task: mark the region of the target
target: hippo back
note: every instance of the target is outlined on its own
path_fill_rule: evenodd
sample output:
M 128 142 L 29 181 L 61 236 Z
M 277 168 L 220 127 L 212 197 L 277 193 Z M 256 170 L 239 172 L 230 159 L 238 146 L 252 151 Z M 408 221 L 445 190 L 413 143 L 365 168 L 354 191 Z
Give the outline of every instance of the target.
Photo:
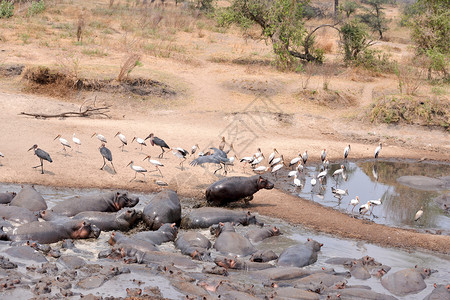
M 38 217 L 32 212 L 29 209 L 21 207 L 13 206 L 8 206 L 0 205 L 0 218 L 13 222 L 20 224 L 30 223 L 31 222 L 38 221 Z
M 179 224 L 181 219 L 181 207 L 180 202 L 178 196 L 176 192 L 171 190 L 165 190 L 155 195 L 151 200 L 149 204 L 144 208 L 143 213 L 143 218 L 145 222 L 152 230 L 156 230 L 160 228 L 164 223 L 174 223 Z
M 11 202 L 16 195 L 16 193 L 14 192 L 8 192 L 4 193 L 0 193 L 0 204 L 7 204 Z
M 11 206 L 17 206 L 26 208 L 32 211 L 38 211 L 47 209 L 47 205 L 44 199 L 39 192 L 37 192 L 33 186 L 25 186 L 14 198 L 10 203 Z
M 279 257 L 277 261 L 279 266 L 283 266 L 302 267 L 315 263 L 317 260 L 317 253 L 320 249 L 321 245 L 317 242 L 312 240 L 308 240 L 308 242 L 304 244 L 299 244 L 289 247 L 282 252 Z
M 256 219 L 256 217 L 248 212 L 232 210 L 223 208 L 209 207 L 202 207 L 191 212 L 184 217 L 181 222 L 181 228 L 188 229 L 203 228 L 207 228 L 213 225 L 217 224 L 221 222 L 232 222 L 236 224 L 247 225 L 251 224 L 255 224 L 262 225 Z

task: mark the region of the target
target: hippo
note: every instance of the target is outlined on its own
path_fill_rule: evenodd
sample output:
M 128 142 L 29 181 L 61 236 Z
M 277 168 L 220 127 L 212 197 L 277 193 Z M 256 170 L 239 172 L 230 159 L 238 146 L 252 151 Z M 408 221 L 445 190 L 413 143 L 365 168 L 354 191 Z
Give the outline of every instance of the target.
M 9 204 L 13 199 L 16 195 L 16 193 L 14 192 L 8 192 L 4 193 L 0 193 L 0 204 Z
M 214 247 L 216 250 L 224 254 L 227 254 L 240 256 L 244 256 L 251 255 L 258 250 L 253 246 L 249 240 L 240 234 L 236 232 L 232 223 L 226 222 L 228 223 L 221 223 L 221 228 L 220 233 L 215 242 Z
M 434 284 L 434 289 L 429 295 L 424 298 L 424 300 L 450 300 L 450 285 L 440 285 Z
M 165 223 L 175 223 L 179 224 L 181 217 L 181 207 L 180 202 L 178 196 L 176 192 L 171 190 L 165 190 L 155 195 L 151 200 L 149 204 L 144 208 L 143 213 L 143 218 L 145 222 L 151 230 L 156 230 Z
M 303 267 L 315 263 L 317 260 L 317 253 L 324 244 L 318 243 L 318 242 L 308 238 L 306 243 L 302 244 L 298 244 L 287 248 L 281 253 L 277 261 L 279 266 L 284 266 Z
M 278 255 L 274 252 L 271 250 L 263 250 L 265 251 L 260 250 L 252 254 L 251 258 L 250 256 L 250 261 L 255 262 L 267 262 L 278 259 Z
M 292 287 L 282 287 L 276 289 L 276 293 L 278 298 L 281 299 L 292 299 L 313 300 L 319 300 L 320 296 L 316 293 L 309 291 L 307 291 L 300 289 Z
M 173 241 L 175 240 L 177 236 L 178 230 L 175 223 L 170 224 L 168 224 L 170 223 L 164 224 L 156 231 L 143 231 L 136 234 L 131 237 L 133 238 L 146 241 L 151 242 L 156 245 L 160 245 L 163 243 Z
M 211 248 L 212 245 L 208 238 L 200 233 L 192 231 L 182 233 L 184 234 L 179 235 L 175 242 L 175 247 L 180 250 L 182 254 L 191 256 L 194 259 L 205 260 L 205 257 L 209 257 L 209 253 L 206 251 Z
M 409 294 L 416 293 L 426 288 L 426 284 L 423 279 L 431 275 L 431 270 L 426 268 L 416 268 L 418 267 L 401 270 L 396 272 L 382 277 L 381 283 L 383 286 L 385 288 L 393 294 L 397 296 L 404 296 Z
M 238 176 L 225 178 L 218 181 L 209 186 L 206 191 L 206 199 L 209 204 L 215 206 L 221 206 L 243 199 L 246 204 L 253 199 L 253 194 L 262 189 L 272 189 L 275 185 L 261 176 L 257 175 L 249 177 Z
M 112 232 L 111 236 L 109 240 L 109 244 L 113 246 L 123 248 L 128 252 L 134 250 L 142 252 L 151 251 L 159 251 L 157 247 L 153 242 L 136 239 L 132 237 L 126 236 L 123 234 L 119 232 Z
M 246 226 L 250 224 L 256 224 L 261 226 L 264 224 L 257 221 L 255 216 L 248 212 L 238 211 L 221 208 L 209 207 L 204 207 L 194 210 L 185 216 L 181 221 L 180 227 L 186 229 L 208 228 L 209 227 L 216 224 L 228 222 L 232 222 L 236 224 L 240 224 Z
M 125 208 L 115 213 L 91 211 L 79 213 L 73 217 L 73 219 L 84 220 L 88 221 L 92 224 L 96 226 L 102 231 L 126 231 L 130 229 L 134 224 L 142 218 L 142 212 L 137 212 L 132 208 Z
M 38 217 L 33 212 L 26 208 L 15 206 L 10 206 L 0 205 L 0 218 L 22 225 L 23 224 L 38 221 Z
M 125 207 L 134 207 L 139 201 L 139 197 L 133 198 L 129 197 L 127 193 L 112 192 L 114 193 L 110 193 L 94 197 L 90 196 L 80 197 L 74 197 L 66 200 L 54 206 L 51 210 L 53 213 L 61 215 L 70 217 L 75 215 L 81 212 L 89 211 L 112 212 L 116 212 L 120 210 Z
M 393 296 L 379 293 L 370 290 L 359 288 L 345 288 L 343 289 L 339 289 L 339 291 L 337 292 L 332 293 L 328 294 L 327 299 L 357 299 L 378 300 L 396 300 L 397 298 Z M 332 298 L 333 293 L 335 296 L 339 295 L 338 297 L 334 298 Z
M 35 190 L 34 186 L 25 186 L 12 200 L 10 203 L 11 206 L 17 206 L 26 208 L 32 211 L 38 211 L 47 209 L 47 205 L 44 199 L 39 192 Z
M 251 230 L 246 233 L 247 238 L 253 243 L 256 243 L 261 241 L 272 236 L 277 236 L 282 234 L 278 228 L 274 226 L 275 227 L 269 228 L 263 228 Z
M 38 221 L 25 224 L 13 230 L 12 233 L 8 234 L 10 240 L 15 241 L 24 241 L 29 240 L 44 244 L 54 243 L 64 239 L 77 239 L 98 238 L 100 231 L 95 225 L 91 225 L 90 223 L 83 220 L 67 220 L 63 222 L 58 223 L 54 222 L 40 222 Z

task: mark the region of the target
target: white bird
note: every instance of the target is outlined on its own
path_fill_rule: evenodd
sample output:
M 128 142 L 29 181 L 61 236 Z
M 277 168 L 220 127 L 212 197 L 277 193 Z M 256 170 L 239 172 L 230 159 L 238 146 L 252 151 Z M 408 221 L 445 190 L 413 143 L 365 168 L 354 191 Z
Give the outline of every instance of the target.
M 277 149 L 274 148 L 272 153 L 270 155 L 268 159 L 268 163 L 271 164 L 276 155 L 277 152 L 279 155 L 279 151 L 278 153 Z
M 97 133 L 94 133 L 91 137 L 91 138 L 95 136 L 103 143 L 107 143 L 107 142 L 106 138 L 102 135 Z
M 311 185 L 314 186 L 316 185 L 317 181 L 315 177 L 314 176 L 311 180 Z
M 328 169 L 329 167 L 329 163 L 328 159 L 325 159 L 322 164 L 323 169 Z
M 327 170 L 325 170 L 321 172 L 317 175 L 317 179 L 318 178 L 326 177 L 327 173 Z
M 179 165 L 180 165 L 182 170 L 184 169 L 183 164 L 187 157 L 186 157 L 189 153 L 188 151 L 180 147 L 176 147 L 171 149 L 173 154 L 177 157 L 181 159 L 183 159 L 182 160 Z
M 288 177 L 293 177 L 297 175 L 299 175 L 299 174 L 298 170 L 294 170 L 292 172 L 291 170 L 288 174 Z
M 130 182 L 134 180 L 139 172 L 141 174 L 144 176 L 145 179 L 145 175 L 144 173 L 148 171 L 144 168 L 139 166 L 134 165 L 134 161 L 132 161 L 126 166 L 131 165 L 131 169 L 135 171 L 135 176 L 134 178 L 130 180 Z
M 382 148 L 382 144 L 380 141 L 379 145 L 375 150 L 375 159 L 377 159 Z
M 290 167 L 294 165 L 299 163 L 302 159 L 301 153 L 299 153 L 297 157 L 294 158 L 290 161 L 289 166 Z
M 414 221 L 417 221 L 422 217 L 423 213 L 423 207 L 421 207 L 417 212 L 415 215 Z
M 168 186 L 168 183 L 164 181 L 158 180 L 154 180 L 154 183 L 160 186 Z
M 191 147 L 191 154 L 189 155 L 192 155 L 196 153 L 196 152 L 199 148 L 198 144 L 195 144 L 195 145 Z
M 0 152 L 0 157 L 4 157 L 3 153 Z
M 344 190 L 340 189 L 337 189 L 333 187 L 331 187 L 332 193 L 333 193 L 342 197 L 342 196 L 347 195 L 348 195 L 348 189 Z
M 258 158 L 262 156 L 263 156 L 263 154 L 260 148 L 257 148 L 257 152 L 253 155 L 257 158 Z
M 164 166 L 161 162 L 158 161 L 150 158 L 152 157 L 149 155 L 145 157 L 144 160 L 148 159 L 149 163 L 155 166 L 156 169 L 160 172 L 161 176 L 162 178 L 163 176 L 163 175 L 160 169 L 158 168 Z
M 324 162 L 326 158 L 327 154 L 327 151 L 325 147 L 321 152 L 321 161 Z
M 351 203 L 349 204 L 353 206 L 352 211 L 352 215 L 355 207 L 355 206 L 359 204 L 360 203 L 359 196 L 356 196 L 354 200 L 353 198 L 350 202 Z
M 337 175 L 343 174 L 345 168 L 344 165 L 341 165 L 340 169 L 336 170 L 333 174 L 332 176 L 334 177 L 335 176 L 339 176 Z
M 125 136 L 120 132 L 117 132 L 115 136 L 115 137 L 117 136 L 122 143 L 121 147 L 118 148 L 122 148 L 122 151 L 123 153 L 123 149 L 126 144 L 127 146 L 127 140 Z
M 302 185 L 300 179 L 296 178 L 298 177 L 296 175 L 294 178 L 293 184 L 294 182 L 294 186 L 299 187 L 303 186 Z
M 264 166 L 260 166 L 258 167 L 253 169 L 254 172 L 259 174 L 262 173 L 267 172 L 269 169 L 269 167 Z
M 359 211 L 359 213 L 364 215 L 368 212 L 371 205 L 371 204 L 369 201 L 365 204 L 360 206 Z
M 263 161 L 264 157 L 264 156 L 261 152 L 261 155 L 259 157 L 253 156 L 256 157 L 250 164 L 253 166 L 251 167 L 254 167 Z
M 308 154 L 306 149 L 302 156 L 303 162 L 305 165 L 308 159 Z
M 75 136 L 75 132 L 73 135 L 72 141 L 73 139 L 73 142 L 77 145 L 78 149 L 79 147 L 81 144 L 81 143 L 80 139 Z
M 243 170 L 244 168 L 245 170 L 245 166 L 249 163 L 251 163 L 257 158 L 254 156 L 250 156 L 252 157 L 244 157 L 240 159 L 240 162 L 244 162 Z
M 382 204 L 381 199 L 380 197 L 378 200 L 369 200 L 369 203 L 370 201 L 372 208 L 372 212 L 374 208 L 374 207 Z
M 283 155 L 281 155 L 281 156 L 272 160 L 271 166 L 277 165 L 278 163 L 283 162 L 284 164 L 283 159 Z
M 62 138 L 60 134 L 59 134 L 55 137 L 54 141 L 55 140 L 59 138 L 59 141 L 62 145 L 63 146 L 63 150 L 66 151 L 66 147 L 71 148 L 70 144 L 69 143 L 66 139 Z
M 141 151 L 142 150 L 142 146 L 147 146 L 144 139 L 136 137 L 134 137 L 132 141 L 132 143 L 135 139 L 137 142 L 138 143 L 139 143 L 141 147 Z
M 350 143 L 344 150 L 344 159 L 347 159 L 349 152 L 351 149 Z
M 279 164 L 272 166 L 271 174 L 272 173 L 274 173 L 276 177 L 276 173 L 276 172 L 280 170 L 284 165 L 283 163 L 279 163 Z

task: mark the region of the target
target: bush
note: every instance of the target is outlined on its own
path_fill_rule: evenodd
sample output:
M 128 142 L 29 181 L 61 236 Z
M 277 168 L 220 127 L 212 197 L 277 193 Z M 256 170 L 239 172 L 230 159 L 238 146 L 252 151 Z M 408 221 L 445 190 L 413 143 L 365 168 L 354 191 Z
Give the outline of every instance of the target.
M 10 1 L 2 0 L 0 4 L 0 18 L 9 18 L 13 16 L 14 12 L 14 6 L 13 2 L 8 2 Z
M 344 24 L 341 28 L 342 42 L 342 47 L 344 51 L 344 60 L 348 62 L 357 60 L 360 54 L 370 46 L 373 44 L 369 39 L 369 35 L 364 25 L 354 20 Z
M 400 123 L 415 124 L 425 126 L 433 126 L 442 127 L 445 129 L 449 129 L 450 117 L 450 105 L 448 101 L 436 99 L 425 99 L 417 97 L 403 96 L 390 96 L 392 97 L 383 98 L 373 105 L 369 111 L 369 117 L 371 122 L 376 122 L 376 121 L 390 124 L 393 123 L 395 124 Z
M 364 68 L 375 72 L 384 73 L 391 73 L 395 72 L 396 68 L 396 63 L 391 60 L 389 55 L 379 50 L 366 49 L 361 52 L 354 62 L 356 66 L 360 66 Z
M 45 4 L 44 0 L 40 0 L 39 2 L 35 1 L 32 2 L 30 7 L 28 9 L 28 16 L 32 16 L 44 12 L 46 8 L 46 4 Z

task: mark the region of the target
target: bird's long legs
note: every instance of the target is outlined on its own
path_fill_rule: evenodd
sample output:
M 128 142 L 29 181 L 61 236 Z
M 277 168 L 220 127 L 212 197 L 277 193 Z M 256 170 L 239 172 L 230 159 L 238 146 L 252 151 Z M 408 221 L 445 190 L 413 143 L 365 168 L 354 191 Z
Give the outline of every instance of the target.
M 111 160 L 111 164 L 113 168 L 115 174 L 116 173 L 117 173 L 113 164 Z
M 184 158 L 184 160 L 180 162 L 182 163 L 178 164 L 181 166 L 181 170 L 184 170 L 184 168 L 183 164 L 186 160 L 188 158 Z
M 43 167 L 43 159 L 40 159 L 41 164 L 37 166 L 31 167 L 33 168 L 37 168 L 41 167 L 41 174 L 44 174 Z
M 161 147 L 162 153 L 157 157 L 159 158 L 163 158 L 163 156 L 165 152 L 163 148 L 164 147 Z
M 103 165 L 100 169 L 100 170 L 104 170 L 103 169 L 106 164 L 105 158 L 103 157 L 104 164 Z
M 158 167 L 159 166 L 155 166 L 157 170 L 158 170 L 161 175 L 161 177 L 164 177 L 162 173 Z

